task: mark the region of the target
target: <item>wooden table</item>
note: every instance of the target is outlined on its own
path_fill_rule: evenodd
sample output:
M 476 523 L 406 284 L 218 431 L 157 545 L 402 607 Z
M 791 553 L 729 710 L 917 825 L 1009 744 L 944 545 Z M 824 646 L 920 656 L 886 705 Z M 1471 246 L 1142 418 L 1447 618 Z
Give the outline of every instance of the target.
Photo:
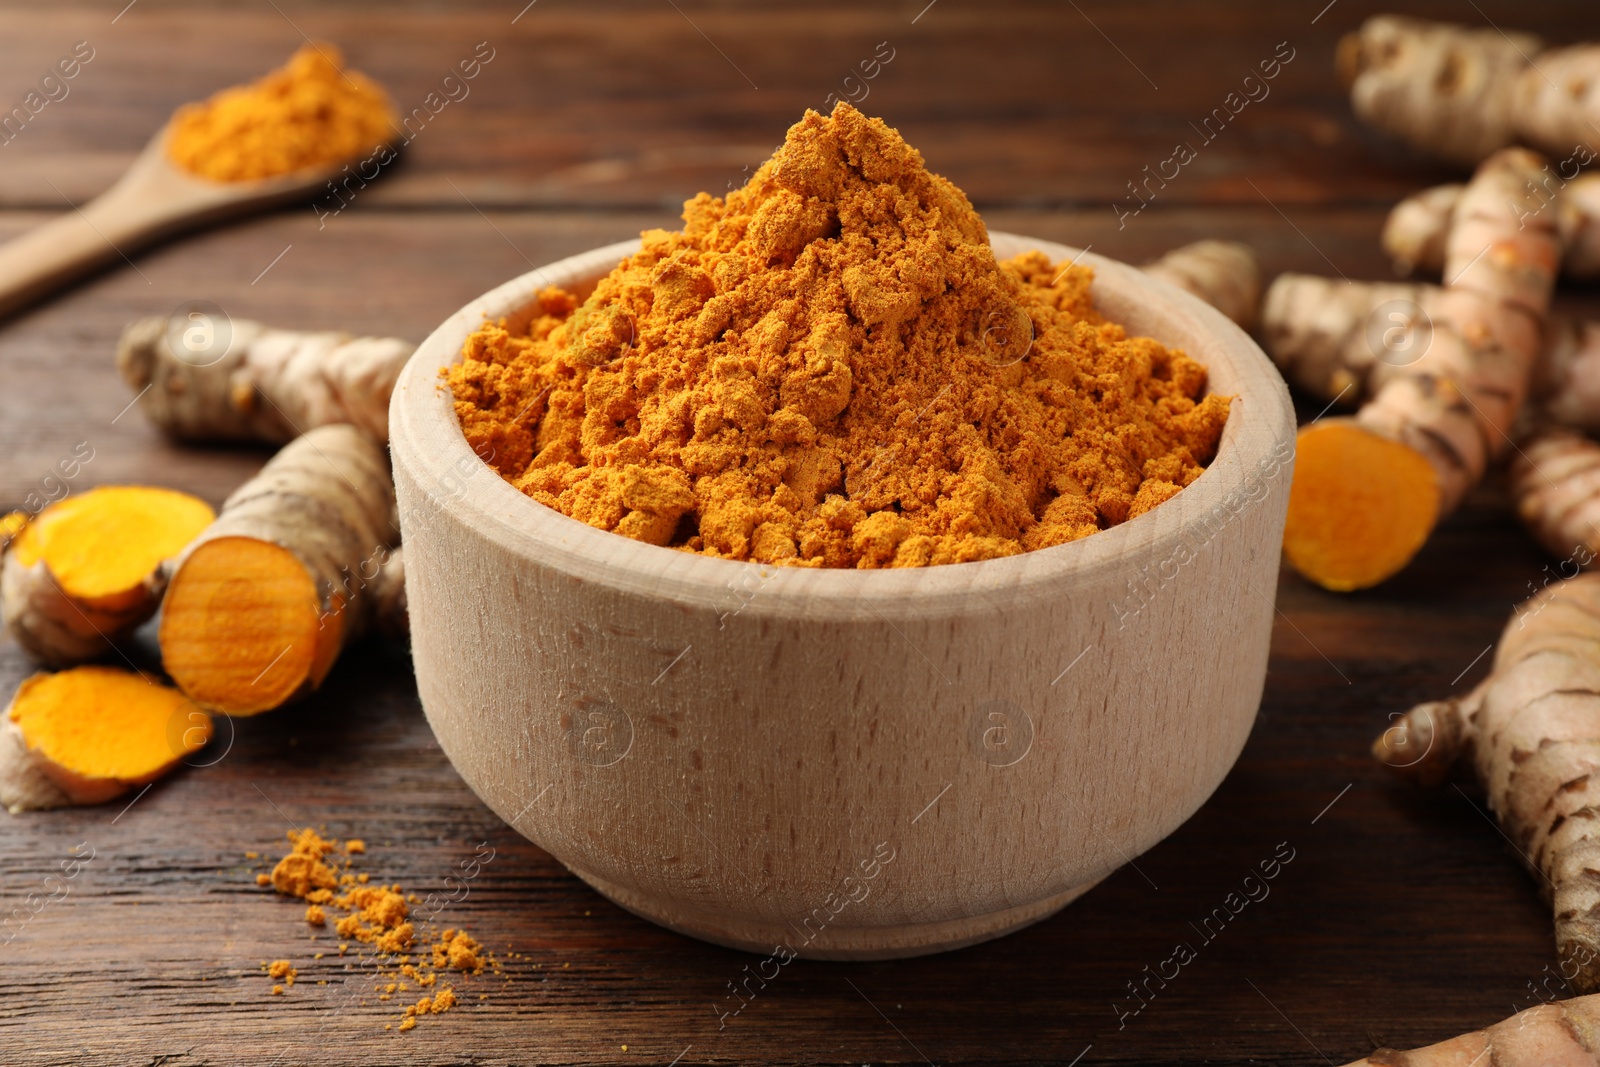
M 1373 593 L 1333 597 L 1285 573 L 1261 720 L 1237 768 L 1189 824 L 1055 918 L 1005 940 L 934 958 L 856 965 L 797 962 L 722 1030 L 714 1009 L 751 958 L 668 934 L 609 905 L 500 823 L 454 774 L 423 721 L 404 649 L 372 643 L 347 656 L 315 699 L 223 732 L 207 767 L 176 773 L 131 804 L 0 818 L 0 917 L 15 913 L 1 970 L 0 1063 L 19 1064 L 988 1063 L 1342 1063 L 1379 1045 L 1414 1046 L 1486 1024 L 1533 1003 L 1555 964 L 1548 911 L 1467 781 L 1428 793 L 1391 783 L 1364 751 L 1393 711 L 1473 684 L 1512 605 L 1553 572 L 1489 486 L 1447 523 L 1409 571 Z M 1136 263 L 1200 235 L 1234 236 L 1256 246 L 1268 269 L 1388 277 L 1376 240 L 1385 209 L 1405 193 L 1450 176 L 1354 124 L 1331 73 L 1334 40 L 1380 7 L 1367 0 L 1223 4 L 792 0 L 384 4 L 290 0 L 216 5 L 116 0 L 38 4 L 0 1 L 0 102 L 8 111 L 57 58 L 87 40 L 95 58 L 0 153 L 0 239 L 80 202 L 107 186 L 173 106 L 274 66 L 307 35 L 333 40 L 412 109 L 483 41 L 495 54 L 463 99 L 426 118 L 400 167 L 331 219 L 303 207 L 152 250 L 0 328 L 0 506 L 23 506 L 75 447 L 94 451 L 69 488 L 138 480 L 177 486 L 218 502 L 265 459 L 258 450 L 200 451 L 167 445 L 141 420 L 111 363 L 123 323 L 197 299 L 275 324 L 421 336 L 468 298 L 532 266 L 673 221 L 683 198 L 740 184 L 805 108 L 861 87 L 842 79 L 886 42 L 894 57 L 869 84 L 864 109 L 885 117 L 979 205 L 991 227 L 1082 245 Z M 440 922 L 464 925 L 503 956 L 505 974 L 464 983 L 464 1005 L 403 1035 L 383 1028 L 400 1017 L 335 956 L 317 960 L 296 906 L 256 887 L 248 851 L 272 853 L 292 824 L 367 840 L 364 869 L 427 895 L 486 841 L 495 854 Z M 1282 41 L 1294 52 L 1264 100 L 1252 104 L 1138 215 L 1119 222 L 1112 206 Z M 1407 4 L 1418 14 L 1539 30 L 1561 40 L 1600 36 L 1592 2 Z M 1207 943 L 1194 927 L 1285 841 L 1295 857 L 1270 889 Z M 1135 1015 L 1129 989 L 1185 940 L 1200 954 Z M 80 842 L 95 852 L 66 895 L 32 914 L 26 901 Z M 272 997 L 260 961 L 292 957 L 301 975 L 288 996 Z M 7 691 L 33 668 L 11 643 L 0 645 L 0 685 Z

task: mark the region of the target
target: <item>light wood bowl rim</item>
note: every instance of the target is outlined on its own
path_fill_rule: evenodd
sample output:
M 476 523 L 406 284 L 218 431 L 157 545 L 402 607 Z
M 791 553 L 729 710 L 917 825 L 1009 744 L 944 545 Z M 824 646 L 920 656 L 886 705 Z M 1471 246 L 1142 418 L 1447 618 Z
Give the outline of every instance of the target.
M 1057 262 L 1074 260 L 1095 269 L 1095 303 L 1143 301 L 1152 316 L 1187 321 L 1212 340 L 1211 351 L 1193 354 L 1208 365 L 1212 390 L 1235 396 L 1216 457 L 1205 473 L 1175 498 L 1136 518 L 1078 541 L 998 559 L 919 568 L 871 570 L 778 567 L 719 559 L 638 542 L 568 517 L 520 493 L 473 452 L 462 431 L 440 371 L 459 361 L 464 340 L 484 322 L 522 312 L 546 284 L 574 288 L 593 283 L 640 247 L 639 239 L 618 242 L 529 271 L 472 300 L 442 323 L 418 348 L 399 378 L 391 404 L 391 441 L 417 472 L 453 488 L 448 493 L 429 490 L 430 504 L 517 556 L 534 558 L 573 577 L 629 594 L 672 599 L 689 608 L 726 608 L 729 591 L 759 567 L 761 592 L 740 608 L 744 616 L 895 619 L 960 614 L 977 599 L 1002 598 L 1024 607 L 1030 592 L 1059 595 L 1112 569 L 1135 573 L 1140 562 L 1169 558 L 1202 515 L 1233 513 L 1252 476 L 1274 455 L 1286 467 L 1294 439 L 1295 419 L 1283 379 L 1252 339 L 1221 313 L 1176 287 L 1107 257 L 1051 242 L 991 231 L 991 241 L 1000 259 L 1037 248 Z M 1172 347 L 1193 347 L 1128 322 L 1130 335 L 1146 333 Z

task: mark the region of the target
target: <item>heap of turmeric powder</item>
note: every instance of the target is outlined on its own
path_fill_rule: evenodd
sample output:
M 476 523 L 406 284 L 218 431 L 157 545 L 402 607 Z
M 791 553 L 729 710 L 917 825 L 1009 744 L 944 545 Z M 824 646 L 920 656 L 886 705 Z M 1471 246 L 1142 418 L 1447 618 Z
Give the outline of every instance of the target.
M 174 116 L 167 148 L 170 159 L 189 172 L 218 182 L 231 182 L 265 178 L 352 159 L 387 143 L 395 134 L 394 111 L 386 92 L 375 82 L 358 72 L 343 69 L 341 52 L 330 44 L 312 42 L 303 46 L 279 69 L 253 83 L 225 89 L 205 101 L 184 106 Z
M 348 871 L 350 857 L 366 853 L 365 841 L 353 838 L 342 845 L 310 828 L 287 833 L 291 847 L 270 872 L 256 875 L 257 884 L 271 887 L 279 894 L 306 900 L 305 922 L 314 927 L 328 926 L 332 911 L 346 912 L 331 923 L 340 940 L 339 955 L 346 955 L 352 943 L 369 945 L 378 956 L 393 963 L 393 970 L 376 987 L 377 1000 L 385 1001 L 412 988 L 433 991 L 406 1007 L 397 1028 L 402 1031 L 413 1029 L 419 1016 L 446 1012 L 458 1003 L 453 987 L 436 983 L 451 971 L 476 977 L 488 967 L 499 973 L 497 960 L 463 929 L 446 929 L 431 939 L 419 938 L 409 907 L 417 898 L 405 896 L 399 884 L 373 885 L 368 874 Z M 272 995 L 283 995 L 299 975 L 289 960 L 280 960 L 262 964 L 269 977 L 280 981 L 271 988 Z
M 525 494 L 574 518 L 640 540 L 718 557 L 776 564 L 840 567 L 916 566 L 988 559 L 1075 540 L 1141 515 L 1192 483 L 1215 452 L 1229 406 L 1226 397 L 1204 396 L 1206 369 L 1182 353 L 1127 334 L 1093 310 L 1089 268 L 1051 263 L 1038 251 L 998 264 L 979 216 L 959 188 L 932 172 L 895 130 L 841 102 L 828 119 L 809 111 L 745 187 L 719 199 L 703 193 L 685 204 L 683 232 L 645 231 L 641 249 L 599 282 L 587 300 L 547 288 L 530 316 L 486 324 L 472 335 L 448 377 L 463 430 L 476 451 Z

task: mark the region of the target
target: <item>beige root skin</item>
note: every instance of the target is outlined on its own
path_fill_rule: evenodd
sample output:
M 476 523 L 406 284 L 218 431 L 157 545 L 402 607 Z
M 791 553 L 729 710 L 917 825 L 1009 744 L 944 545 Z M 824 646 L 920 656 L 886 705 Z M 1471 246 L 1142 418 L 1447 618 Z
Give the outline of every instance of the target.
M 0 804 L 12 814 L 35 810 L 45 810 L 72 805 L 74 800 L 45 773 L 38 762 L 29 753 L 21 731 L 6 714 L 0 717 Z
M 1455 758 L 1470 758 L 1505 833 L 1538 876 L 1553 906 L 1558 953 L 1577 968 L 1572 984 L 1583 993 L 1600 989 L 1600 889 L 1591 872 L 1600 870 L 1600 835 L 1595 825 L 1600 809 L 1600 574 L 1586 574 L 1552 584 L 1516 609 L 1501 637 L 1490 676 L 1463 699 L 1418 705 L 1373 743 L 1374 755 L 1401 775 L 1422 782 L 1439 782 Z
M 1517 141 L 1515 86 L 1530 57 L 1543 50 L 1543 41 L 1529 34 L 1502 34 L 1491 28 L 1472 28 L 1385 14 L 1368 19 L 1359 30 L 1340 40 L 1336 58 L 1341 81 L 1349 88 L 1353 109 L 1363 121 L 1419 149 L 1468 166 Z
M 1210 304 L 1248 332 L 1254 327 L 1262 291 L 1262 275 L 1258 261 L 1251 249 L 1241 243 L 1215 240 L 1201 240 L 1170 251 L 1143 269 L 1146 273 L 1171 283 Z
M 1384 1048 L 1346 1067 L 1597 1067 L 1600 1059 L 1600 996 L 1585 996 L 1565 1001 L 1536 1005 L 1493 1026 L 1407 1053 Z
M 1275 278 L 1263 301 L 1259 335 L 1265 350 L 1294 388 L 1322 402 L 1353 408 L 1369 396 L 1380 357 L 1401 361 L 1407 354 L 1386 352 L 1382 338 L 1406 320 L 1405 303 L 1420 311 L 1415 321 L 1431 323 L 1447 304 L 1442 287 L 1421 283 L 1351 282 L 1317 276 L 1286 273 Z M 1600 431 L 1600 323 L 1553 312 L 1547 316 L 1542 346 L 1535 362 L 1526 409 L 1529 421 Z
M 1559 425 L 1600 432 L 1600 322 L 1583 320 L 1561 315 L 1553 315 L 1548 318 L 1544 347 L 1535 370 L 1532 397 L 1541 418 Z
M 1575 569 L 1590 566 L 1600 554 L 1600 444 L 1580 434 L 1561 428 L 1547 428 L 1524 440 L 1510 463 L 1510 487 L 1518 516 L 1538 543 L 1547 551 Z
M 1417 316 L 1394 323 L 1395 337 L 1373 346 L 1364 320 L 1362 337 L 1374 359 L 1365 374 L 1370 396 L 1353 419 L 1306 427 L 1299 435 L 1297 465 L 1284 535 L 1290 561 L 1306 578 L 1335 591 L 1363 588 L 1385 580 L 1411 559 L 1404 547 L 1423 541 L 1438 519 L 1454 510 L 1508 441 L 1528 389 L 1559 259 L 1559 245 L 1551 212 L 1527 212 L 1524 190 L 1543 165 L 1535 153 L 1510 148 L 1486 160 L 1459 200 L 1448 244 L 1447 273 L 1452 283 L 1440 291 L 1423 338 Z M 1369 544 L 1349 541 L 1351 523 L 1328 520 L 1355 507 L 1376 508 L 1381 515 L 1409 512 L 1423 493 L 1437 503 L 1435 514 L 1418 530 L 1387 531 L 1369 526 L 1379 536 Z M 1415 462 L 1401 462 L 1399 455 L 1356 440 L 1363 433 L 1413 451 L 1432 472 L 1424 477 Z M 1393 349 L 1391 358 L 1377 359 L 1378 348 Z M 1311 377 L 1329 380 L 1325 368 Z M 1295 314 L 1276 306 L 1272 315 Z
M 1381 244 L 1393 262 L 1397 273 L 1407 277 L 1417 272 L 1436 275 L 1442 270 L 1445 254 L 1445 244 L 1456 205 L 1465 186 L 1461 184 L 1446 184 L 1429 188 L 1405 198 L 1392 209 L 1386 220 L 1381 236 Z
M 260 473 L 226 500 L 221 515 L 189 548 L 174 566 L 159 631 L 164 666 L 179 687 L 200 706 L 234 715 L 254 714 L 275 708 L 318 687 L 345 644 L 374 624 L 396 625 L 378 614 L 404 604 L 397 589 L 399 562 L 391 562 L 398 537 L 393 486 L 385 447 L 369 434 L 350 425 L 329 425 L 310 431 L 281 450 Z
M 1310 275 L 1286 273 L 1275 278 L 1262 301 L 1259 333 L 1263 346 L 1292 386 L 1318 399 L 1353 407 L 1368 395 L 1368 383 L 1380 354 L 1389 355 L 1383 343 L 1387 330 L 1406 325 L 1402 320 L 1373 320 L 1381 304 L 1409 303 L 1430 316 L 1439 309 L 1440 287 L 1403 283 L 1346 282 Z M 1405 330 L 1400 336 L 1403 343 L 1413 337 Z M 1405 353 L 1397 351 L 1392 358 L 1403 359 Z
M 1534 35 L 1424 21 L 1395 15 L 1374 16 L 1339 43 L 1337 62 L 1341 79 L 1350 90 L 1353 109 L 1362 120 L 1422 151 L 1470 166 L 1505 147 L 1521 143 L 1561 157 L 1597 138 L 1591 125 L 1600 114 L 1600 46 L 1588 45 L 1545 51 L 1543 42 Z
M 183 440 L 287 442 L 300 433 L 327 424 L 351 424 L 386 442 L 388 403 L 396 378 L 415 346 L 397 339 L 271 329 L 247 319 L 192 327 L 166 318 L 149 318 L 127 326 L 118 345 L 117 364 L 148 418 L 167 435 Z M 195 352 L 184 350 L 192 329 Z M 214 350 L 231 337 L 220 357 Z
M 393 639 L 406 639 L 410 634 L 408 608 L 404 578 L 403 548 L 397 546 L 390 552 L 366 591 L 371 600 L 370 612 L 373 624 L 381 635 Z
M 102 657 L 156 612 L 166 585 L 162 569 L 153 569 L 147 579 L 121 599 L 101 605 L 87 604 L 64 592 L 43 561 L 24 567 L 16 552 L 7 552 L 0 566 L 0 612 L 12 637 L 41 665 L 58 668 Z
M 1382 244 L 1401 275 L 1417 273 L 1438 276 L 1443 269 L 1445 241 L 1457 202 L 1465 186 L 1449 183 L 1427 189 L 1400 202 L 1389 214 L 1382 235 Z M 1551 175 L 1547 184 L 1560 187 L 1552 193 L 1557 203 L 1557 223 L 1563 246 L 1562 276 L 1579 282 L 1600 279 L 1600 174 L 1589 172 L 1565 182 Z

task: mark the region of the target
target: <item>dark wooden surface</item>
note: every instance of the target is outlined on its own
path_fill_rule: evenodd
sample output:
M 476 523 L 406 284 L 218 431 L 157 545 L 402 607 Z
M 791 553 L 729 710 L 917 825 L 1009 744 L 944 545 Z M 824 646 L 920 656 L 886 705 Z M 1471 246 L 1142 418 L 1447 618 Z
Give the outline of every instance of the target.
M 1486 1024 L 1529 1004 L 1554 961 L 1547 910 L 1466 782 L 1427 793 L 1393 785 L 1367 759 L 1364 746 L 1394 710 L 1474 683 L 1513 604 L 1550 573 L 1490 486 L 1446 524 L 1410 570 L 1378 591 L 1339 598 L 1283 576 L 1270 672 L 1257 728 L 1238 766 L 1193 821 L 1060 915 L 1017 936 L 941 957 L 871 964 L 794 963 L 724 1030 L 713 1011 L 750 957 L 676 937 L 613 908 L 500 823 L 452 772 L 423 720 L 403 649 L 374 643 L 349 654 L 317 697 L 254 722 L 133 804 L 0 819 L 0 917 L 21 906 L 80 841 L 96 858 L 4 947 L 0 1061 L 9 1064 L 898 1063 L 1340 1064 L 1382 1044 L 1413 1046 Z M 265 458 L 260 452 L 178 450 L 145 427 L 111 366 L 123 322 L 198 298 L 276 324 L 390 333 L 417 339 L 468 298 L 534 265 L 672 221 L 683 197 L 734 183 L 883 40 L 896 50 L 862 106 L 890 121 L 979 203 L 990 226 L 1073 243 L 1137 263 L 1199 235 L 1249 240 L 1269 268 L 1386 277 L 1376 238 L 1384 211 L 1400 195 L 1449 175 L 1355 125 L 1331 75 L 1333 41 L 1378 7 L 1366 0 L 1217 4 L 895 2 L 589 3 L 512 0 L 488 4 L 101 1 L 44 5 L 0 1 L 0 104 L 8 110 L 74 41 L 89 40 L 96 58 L 0 155 L 0 239 L 103 189 L 174 106 L 274 65 L 307 34 L 334 40 L 410 109 L 483 40 L 496 50 L 468 97 L 432 119 L 397 170 L 322 229 L 306 207 L 158 248 L 0 327 L 0 505 L 19 505 L 81 441 L 95 451 L 72 487 L 139 479 L 186 488 L 217 502 Z M 426 895 L 486 840 L 496 855 L 439 921 L 466 926 L 506 958 L 506 976 L 466 983 L 464 1007 L 402 1035 L 381 1027 L 398 1016 L 332 958 L 315 961 L 296 907 L 256 888 L 245 852 L 275 850 L 291 822 L 369 841 L 364 868 Z M 1252 105 L 1142 213 L 1120 229 L 1110 205 L 1283 40 L 1296 52 L 1265 100 Z M 1435 2 L 1405 9 L 1575 39 L 1600 35 L 1591 3 Z M 1191 929 L 1284 841 L 1296 854 L 1270 890 L 1207 945 Z M 1115 1005 L 1182 940 L 1200 945 L 1199 957 L 1121 1027 Z M 271 998 L 258 962 L 284 956 L 301 965 L 291 996 Z M 0 683 L 7 691 L 32 668 L 14 644 L 0 644 Z M 1576 291 L 1564 303 L 1599 309 Z

